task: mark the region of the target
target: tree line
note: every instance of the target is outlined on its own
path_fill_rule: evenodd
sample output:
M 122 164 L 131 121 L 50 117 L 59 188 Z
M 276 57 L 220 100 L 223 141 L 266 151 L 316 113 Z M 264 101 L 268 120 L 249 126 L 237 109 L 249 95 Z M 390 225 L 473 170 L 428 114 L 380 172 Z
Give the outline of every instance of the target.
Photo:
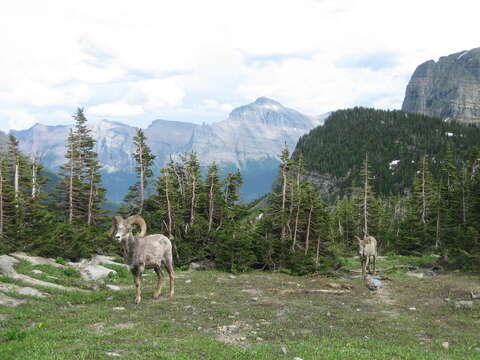
M 479 167 L 480 151 L 473 152 L 467 157 L 453 145 L 446 143 L 445 159 L 435 164 L 440 167 L 436 177 L 432 174 L 430 158 L 425 154 L 418 163 L 406 191 L 407 195 L 378 192 L 380 178 L 376 172 L 371 152 L 363 152 L 363 158 L 356 167 L 358 181 L 354 181 L 341 193 L 332 198 L 322 199 L 307 170 L 310 159 L 297 149 L 292 157 L 286 146 L 280 155 L 279 175 L 270 194 L 250 204 L 241 203 L 239 192 L 243 180 L 239 169 L 221 178 L 218 165 L 214 163 L 204 168 L 194 152 L 178 155 L 169 160 L 155 177 L 152 169 L 155 157 L 152 153 L 142 130 L 138 129 L 134 141 L 134 160 L 137 180 L 130 188 L 119 210 L 123 216 L 138 214 L 146 219 L 150 233 L 163 233 L 173 240 L 175 263 L 179 266 L 195 261 L 206 261 L 218 268 L 230 271 L 246 271 L 253 268 L 303 274 L 314 271 L 330 271 L 342 266 L 342 257 L 355 255 L 356 248 L 355 236 L 373 235 L 377 238 L 381 253 L 388 254 L 420 255 L 427 253 L 438 253 L 446 265 L 471 269 L 480 267 L 480 180 Z M 57 184 L 53 186 L 45 175 L 38 157 L 27 158 L 20 152 L 15 138 L 10 136 L 7 149 L 0 157 L 0 252 L 20 250 L 45 256 L 79 259 L 96 252 L 105 253 L 119 252 L 119 247 L 106 235 L 112 218 L 102 209 L 106 191 L 102 186 L 100 167 L 95 150 L 95 141 L 88 130 L 83 110 L 79 108 L 74 115 L 74 124 L 66 143 L 65 163 L 61 166 Z

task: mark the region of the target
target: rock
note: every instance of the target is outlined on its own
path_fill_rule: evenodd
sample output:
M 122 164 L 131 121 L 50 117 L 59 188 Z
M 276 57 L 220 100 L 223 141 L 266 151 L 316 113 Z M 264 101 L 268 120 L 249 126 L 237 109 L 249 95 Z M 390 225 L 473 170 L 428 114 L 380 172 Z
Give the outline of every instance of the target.
M 24 260 L 29 262 L 30 264 L 35 265 L 48 265 L 53 266 L 59 268 L 65 268 L 65 265 L 59 264 L 55 262 L 55 260 L 47 258 L 40 257 L 34 256 L 30 256 L 27 254 L 23 252 L 16 252 L 9 255 L 19 260 Z
M 294 357 L 293 360 L 304 360 L 302 358 L 298 357 Z
M 0 283 L 0 291 L 10 292 L 14 292 L 23 295 L 33 296 L 41 298 L 43 298 L 47 296 L 47 294 L 43 293 L 36 289 L 35 288 L 18 286 L 18 285 L 4 283 Z
M 424 274 L 422 273 L 418 273 L 409 271 L 405 274 L 408 276 L 422 279 L 423 277 L 424 279 Z
M 114 261 L 115 257 L 111 256 L 100 255 L 96 254 L 92 258 L 88 263 L 92 265 L 100 265 L 104 264 L 111 265 L 119 266 L 127 268 L 129 268 L 129 266 L 125 264 L 116 262 Z
M 449 342 L 442 342 L 442 346 L 444 349 L 448 349 L 449 347 Z
M 120 357 L 122 356 L 118 353 L 114 352 L 107 352 L 105 353 L 107 356 L 114 357 Z
M 250 300 L 256 302 L 259 300 L 258 297 L 254 297 Z
M 16 272 L 13 267 L 14 264 L 18 263 L 18 259 L 15 258 L 7 255 L 1 255 L 0 258 L 0 275 L 3 275 L 12 276 L 16 275 Z
M 287 348 L 285 346 L 281 346 L 281 350 L 284 355 L 288 354 L 287 353 Z
M 186 282 L 184 283 L 189 284 L 193 281 L 189 279 L 187 280 L 184 281 Z
M 430 60 L 418 66 L 408 84 L 402 110 L 445 119 L 449 118 L 464 122 L 480 122 L 480 47 L 468 51 L 464 51 L 442 57 L 437 62 Z
M 410 307 L 409 310 L 414 311 L 418 310 L 415 308 L 417 307 Z
M 23 300 L 14 298 L 6 295 L 2 293 L 0 293 L 0 305 L 3 305 L 9 307 L 15 307 L 26 302 Z
M 454 304 L 455 308 L 459 309 L 462 308 L 472 308 L 473 306 L 473 301 L 456 301 Z
M 105 267 L 100 265 L 96 265 L 88 264 L 86 265 L 82 265 L 77 268 L 82 278 L 83 279 L 89 281 L 96 281 L 102 279 L 106 277 L 111 273 L 116 275 L 116 271 Z
M 236 276 L 232 275 L 229 275 L 228 278 L 231 279 L 236 279 Z
M 203 261 L 199 262 L 194 262 L 190 263 L 189 268 L 188 266 L 188 271 L 196 271 L 211 270 L 215 268 L 215 266 L 213 262 L 209 261 Z
M 119 311 L 127 310 L 124 308 L 126 307 L 113 307 L 112 310 Z
M 16 274 L 13 278 L 16 280 L 28 283 L 33 285 L 47 287 L 65 291 L 74 291 L 87 292 L 87 290 L 82 289 L 78 288 L 68 287 L 36 279 L 30 277 L 22 274 Z
M 31 271 L 33 272 L 31 273 L 33 273 L 37 275 L 40 275 L 44 273 L 40 270 L 36 269 L 35 269 Z
M 480 299 L 480 288 L 476 289 L 473 289 L 471 292 L 471 298 L 475 300 L 476 299 Z
M 105 287 L 110 290 L 115 291 L 119 291 L 122 289 L 119 286 L 110 284 L 106 284 Z

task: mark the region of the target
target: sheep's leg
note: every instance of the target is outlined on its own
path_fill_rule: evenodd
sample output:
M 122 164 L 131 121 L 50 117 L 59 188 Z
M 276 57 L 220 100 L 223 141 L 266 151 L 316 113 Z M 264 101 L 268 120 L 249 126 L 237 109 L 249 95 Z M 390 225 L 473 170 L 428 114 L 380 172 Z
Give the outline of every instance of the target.
M 369 271 L 370 267 L 369 260 L 369 256 L 365 256 L 365 267 L 364 276 L 366 276 L 366 275 Z
M 154 296 L 155 299 L 159 298 L 161 294 L 163 283 L 163 274 L 161 268 L 156 266 L 154 269 L 157 275 L 157 286 L 153 296 Z
M 136 291 L 135 304 L 139 304 L 141 301 L 141 272 L 137 270 L 138 271 L 132 271 L 133 276 L 134 278 L 134 282 L 136 287 Z
M 175 275 L 174 277 L 173 262 L 171 258 L 169 259 L 167 259 L 167 261 L 165 263 L 169 277 L 169 286 L 170 290 L 169 291 L 169 295 L 170 297 L 174 295 L 174 281 Z
M 373 275 L 376 275 L 376 255 L 373 255 Z
M 362 274 L 365 279 L 366 274 L 365 271 L 366 270 L 365 267 L 365 259 L 362 255 L 361 260 Z

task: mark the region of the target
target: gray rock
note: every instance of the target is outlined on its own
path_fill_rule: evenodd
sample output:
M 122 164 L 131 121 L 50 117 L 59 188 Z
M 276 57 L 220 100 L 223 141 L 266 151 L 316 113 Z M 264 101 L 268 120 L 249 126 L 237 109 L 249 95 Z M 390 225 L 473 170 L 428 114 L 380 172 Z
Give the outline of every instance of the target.
M 37 275 L 40 275 L 44 273 L 40 270 L 36 269 L 35 269 L 31 271 L 33 272 L 31 273 L 33 273 Z
M 106 278 L 110 273 L 116 274 L 116 271 L 105 267 L 100 265 L 95 265 L 89 262 L 83 261 L 77 263 L 69 263 L 69 266 L 75 267 L 78 271 L 83 279 L 87 281 L 95 281 Z
M 431 60 L 418 66 L 408 84 L 402 110 L 445 119 L 454 119 L 464 122 L 480 122 L 480 47 L 467 51 L 463 51 L 439 58 L 438 62 Z
M 119 291 L 122 289 L 119 286 L 110 284 L 106 284 L 108 285 L 105 285 L 107 289 L 108 288 L 110 290 L 115 291 Z
M 0 258 L 0 275 L 15 276 L 16 272 L 12 266 L 18 262 L 18 260 L 10 256 L 6 255 L 1 255 Z
M 424 274 L 422 273 L 418 273 L 409 271 L 405 274 L 408 276 L 422 279 L 423 277 L 424 279 Z
M 473 306 L 473 301 L 456 301 L 454 304 L 455 308 L 459 308 L 457 309 L 464 308 L 472 308 Z
M 48 295 L 34 288 L 28 287 L 24 287 L 12 284 L 6 283 L 0 283 L 0 291 L 10 292 L 14 292 L 23 295 L 33 296 L 41 298 L 43 298 L 47 296 Z
M 34 256 L 30 256 L 27 254 L 23 252 L 16 252 L 9 255 L 19 260 L 24 260 L 29 262 L 30 264 L 35 265 L 49 265 L 60 268 L 64 268 L 66 266 L 55 262 L 55 260 L 41 257 Z
M 23 300 L 14 298 L 6 295 L 2 293 L 0 293 L 0 305 L 3 305 L 9 307 L 15 307 L 21 304 L 25 303 L 25 301 Z

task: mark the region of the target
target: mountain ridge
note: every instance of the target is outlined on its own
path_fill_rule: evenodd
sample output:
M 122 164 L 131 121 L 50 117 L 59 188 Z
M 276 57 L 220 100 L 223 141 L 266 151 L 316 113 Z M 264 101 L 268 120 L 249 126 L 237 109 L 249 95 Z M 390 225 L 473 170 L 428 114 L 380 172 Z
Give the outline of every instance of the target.
M 243 193 L 244 200 L 251 200 L 268 192 L 277 170 L 279 154 L 285 143 L 290 149 L 294 148 L 299 137 L 322 122 L 326 116 L 311 117 L 286 107 L 274 100 L 261 96 L 252 103 L 233 109 L 227 119 L 214 123 L 201 125 L 188 122 L 156 119 L 144 129 L 148 144 L 156 157 L 153 171 L 157 173 L 171 157 L 178 159 L 180 154 L 192 151 L 196 152 L 203 166 L 215 162 L 223 169 L 233 171 L 237 168 L 244 172 L 246 192 Z M 109 191 L 109 200 L 121 201 L 130 184 L 121 184 L 122 180 L 134 182 L 133 139 L 137 128 L 120 122 L 103 119 L 88 124 L 97 143 L 96 148 L 102 166 L 105 188 L 114 190 Z M 71 125 L 49 126 L 35 123 L 30 129 L 10 132 L 18 138 L 21 150 L 28 155 L 39 152 L 46 167 L 56 170 L 64 162 L 65 142 Z M 259 171 L 262 175 L 262 180 L 256 180 L 254 174 Z

